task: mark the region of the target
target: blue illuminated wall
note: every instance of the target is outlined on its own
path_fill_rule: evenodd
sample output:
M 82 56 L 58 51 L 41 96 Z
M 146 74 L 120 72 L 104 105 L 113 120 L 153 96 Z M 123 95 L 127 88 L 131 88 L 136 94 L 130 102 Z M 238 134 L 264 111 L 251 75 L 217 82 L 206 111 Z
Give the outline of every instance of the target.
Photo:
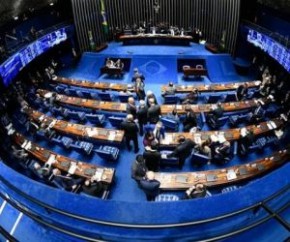
M 10 57 L 3 63 L 0 66 L 0 74 L 3 80 L 4 85 L 7 87 L 20 71 L 34 59 L 48 50 L 61 43 L 68 39 L 68 30 L 69 26 L 64 28 L 61 28 L 50 33 L 42 37 L 23 48 L 19 51 Z

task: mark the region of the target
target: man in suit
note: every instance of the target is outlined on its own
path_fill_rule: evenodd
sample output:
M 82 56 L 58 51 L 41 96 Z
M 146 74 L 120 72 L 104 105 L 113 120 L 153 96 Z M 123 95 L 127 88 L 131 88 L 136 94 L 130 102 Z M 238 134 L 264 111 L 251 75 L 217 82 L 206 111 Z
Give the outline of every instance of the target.
M 145 85 L 141 78 L 139 77 L 137 77 L 135 81 L 135 91 L 138 98 L 138 100 L 144 100 L 146 95 L 145 96 L 145 92 L 144 89 Z
M 159 151 L 158 150 L 158 146 L 157 142 L 153 141 L 151 144 L 151 147 L 145 147 L 145 152 L 144 150 L 143 157 L 144 157 L 146 166 L 149 171 L 153 171 L 155 172 L 159 171 L 160 164 L 161 160 L 161 155 Z
M 242 128 L 240 132 L 239 145 L 239 153 L 243 155 L 247 153 L 249 149 L 249 148 L 253 143 L 255 138 L 254 135 L 253 130 L 248 129 L 246 128 Z
M 247 98 L 248 92 L 248 84 L 246 83 L 244 84 L 239 85 L 236 91 L 236 96 L 238 101 L 245 100 Z
M 143 136 L 144 132 L 143 126 L 147 124 L 148 123 L 148 119 L 147 115 L 148 109 L 146 105 L 145 106 L 145 102 L 144 100 L 140 100 L 139 105 L 139 107 L 137 111 L 137 119 L 138 119 L 140 135 Z
M 135 120 L 136 118 L 137 112 L 137 108 L 135 104 L 135 101 L 133 97 L 129 97 L 128 100 L 127 107 L 126 105 L 126 110 L 127 114 L 131 114 Z
M 150 108 L 149 106 L 148 110 L 148 121 L 152 124 L 156 124 L 158 122 L 161 115 L 161 110 L 159 105 L 155 104 L 155 102 L 153 98 L 149 99 Z
M 139 130 L 137 125 L 134 121 L 133 115 L 132 114 L 128 114 L 126 120 L 121 123 L 121 129 L 124 130 L 125 134 L 125 137 L 126 145 L 129 151 L 131 150 L 130 141 L 132 140 L 134 144 L 134 152 L 137 153 L 138 153 L 139 149 L 138 144 L 138 134 Z
M 220 144 L 215 150 L 215 153 L 213 159 L 216 163 L 221 164 L 223 164 L 229 161 L 231 152 L 231 145 L 229 141 L 226 140 Z
M 255 110 L 251 113 L 250 113 L 249 117 L 249 121 L 254 123 L 259 122 L 263 119 L 265 114 L 265 110 L 262 105 L 263 103 L 262 101 L 258 100 L 257 102 L 257 106 Z
M 139 78 L 143 81 L 141 82 L 144 82 L 145 78 L 143 74 L 139 72 L 138 68 L 134 68 L 134 73 L 132 78 L 132 82 L 135 82 L 137 78 Z
M 197 119 L 195 114 L 192 110 L 190 106 L 191 105 L 186 105 L 185 109 L 186 113 L 185 118 L 183 122 L 183 127 L 184 125 L 183 130 L 185 132 L 189 132 L 190 129 L 194 127 L 197 127 Z
M 178 138 L 178 143 L 179 143 L 173 152 L 167 155 L 168 158 L 172 157 L 176 157 L 179 158 L 179 169 L 181 170 L 184 164 L 186 159 L 190 156 L 191 152 L 195 145 L 195 144 L 191 139 L 187 139 L 182 135 L 181 134 Z
M 213 124 L 216 123 L 217 120 L 223 116 L 224 110 L 220 102 L 217 103 L 217 104 L 212 107 L 210 112 L 208 113 L 207 118 L 209 124 Z
M 89 180 L 89 179 L 85 181 L 81 188 L 81 191 L 86 194 L 97 197 L 101 197 L 103 193 L 104 189 L 103 185 L 100 183 L 102 182 L 94 181 Z
M 136 158 L 131 167 L 131 178 L 133 179 L 139 184 L 141 180 L 145 177 L 146 173 L 148 170 L 145 164 L 145 161 L 143 155 L 140 154 L 136 156 Z
M 146 173 L 146 177 L 140 181 L 140 185 L 141 189 L 145 192 L 147 200 L 148 201 L 154 201 L 155 198 L 159 193 L 160 182 L 159 181 L 155 179 L 155 175 L 153 171 L 149 171 Z

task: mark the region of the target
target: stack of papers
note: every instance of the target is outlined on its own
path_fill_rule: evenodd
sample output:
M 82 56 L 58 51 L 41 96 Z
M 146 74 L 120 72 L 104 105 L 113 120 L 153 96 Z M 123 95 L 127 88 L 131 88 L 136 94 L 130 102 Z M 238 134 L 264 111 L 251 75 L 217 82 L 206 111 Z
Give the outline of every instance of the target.
M 201 139 L 201 135 L 199 134 L 195 134 L 194 137 L 194 142 L 197 144 L 201 144 L 202 143 Z
M 69 167 L 68 173 L 70 174 L 74 174 L 77 168 L 77 166 L 76 162 L 71 162 L 70 169 Z
M 97 168 L 97 169 L 93 177 L 92 178 L 97 181 L 100 181 L 102 177 L 104 170 L 100 168 Z
M 87 127 L 86 132 L 89 137 L 91 137 L 98 134 L 98 131 L 96 129 L 88 128 Z
M 232 180 L 237 178 L 237 176 L 234 170 L 230 169 L 232 170 L 228 170 L 227 175 L 227 180 Z
M 110 132 L 109 137 L 108 135 L 108 139 L 111 141 L 114 141 L 116 136 L 114 132 Z
M 54 163 L 56 162 L 56 156 L 53 154 L 52 153 L 49 157 L 48 161 L 45 163 L 50 166 Z
M 26 150 L 30 150 L 32 146 L 31 142 L 30 141 L 28 142 L 27 143 L 24 148 Z

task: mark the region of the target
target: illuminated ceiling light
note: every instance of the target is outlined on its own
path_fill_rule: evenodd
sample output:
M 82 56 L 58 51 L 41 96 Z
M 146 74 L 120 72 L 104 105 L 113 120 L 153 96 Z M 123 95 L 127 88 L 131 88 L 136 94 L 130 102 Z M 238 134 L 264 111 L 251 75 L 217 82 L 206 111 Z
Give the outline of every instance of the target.
M 48 5 L 53 6 L 54 4 L 54 2 L 52 2 Z
M 19 17 L 17 16 L 12 17 L 15 19 L 13 20 L 18 20 Z

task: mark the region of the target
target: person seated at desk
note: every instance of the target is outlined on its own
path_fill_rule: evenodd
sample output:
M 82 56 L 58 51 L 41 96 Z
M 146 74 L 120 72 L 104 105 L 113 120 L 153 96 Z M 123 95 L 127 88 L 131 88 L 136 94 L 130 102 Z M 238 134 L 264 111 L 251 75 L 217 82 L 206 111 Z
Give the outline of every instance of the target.
M 150 107 L 150 103 L 149 100 L 152 99 L 153 99 L 155 105 L 156 104 L 157 105 L 158 104 L 157 99 L 154 93 L 150 90 L 148 90 L 146 94 L 146 104 L 149 108 Z
M 137 118 L 139 126 L 140 135 L 143 136 L 144 132 L 144 128 L 143 128 L 148 122 L 148 116 L 147 118 L 148 109 L 146 105 L 145 106 L 145 102 L 144 100 L 140 100 L 139 105 L 137 112 Z
M 144 157 L 146 166 L 149 171 L 153 171 L 155 172 L 159 171 L 160 164 L 161 160 L 161 155 L 159 151 L 158 150 L 158 143 L 155 141 L 154 140 L 151 144 L 151 146 L 146 146 L 144 151 L 143 156 Z
M 45 137 L 49 138 L 47 139 L 52 139 L 55 135 L 55 131 L 50 129 L 49 125 L 45 124 L 46 123 L 41 123 L 40 126 L 40 131 L 41 129 L 44 133 Z
M 63 188 L 67 191 L 74 191 L 76 190 L 78 186 L 84 182 L 84 178 L 71 176 L 70 174 L 65 175 L 67 176 L 62 175 L 61 171 L 57 168 L 54 168 L 52 171 L 52 175 L 53 175 L 51 179 L 52 183 L 59 187 L 61 187 Z
M 126 145 L 129 151 L 131 150 L 130 141 L 132 140 L 134 144 L 134 152 L 137 153 L 138 153 L 139 149 L 138 144 L 138 134 L 139 130 L 137 125 L 134 121 L 133 115 L 132 114 L 128 114 L 126 118 L 121 124 L 121 129 L 124 130 L 124 133 Z
M 188 189 L 186 190 L 185 195 L 185 199 L 191 199 L 205 197 L 206 195 L 207 190 L 206 189 L 205 185 L 201 183 L 197 183 L 199 184 L 194 185 Z
M 187 138 L 187 139 L 182 135 L 181 134 L 178 138 L 178 143 L 179 143 L 174 150 L 174 151 L 169 154 L 164 156 L 164 158 L 169 157 L 167 158 L 173 157 L 177 157 L 179 160 L 179 169 L 181 170 L 184 164 L 186 159 L 190 156 L 192 150 L 195 146 L 196 145 L 191 139 Z
M 249 113 L 249 122 L 257 123 L 261 121 L 264 117 L 266 111 L 265 110 L 262 105 L 263 105 L 263 102 L 260 100 L 257 101 L 257 106 L 253 112 Z
M 148 121 L 152 124 L 156 124 L 159 120 L 161 115 L 161 109 L 159 105 L 155 104 L 155 100 L 152 98 L 150 98 L 149 101 L 149 105 L 147 117 L 148 117 Z
M 114 63 L 115 68 L 120 68 L 122 70 L 124 66 L 124 63 L 120 61 L 122 60 L 118 59 L 115 63 L 115 65 Z
M 253 143 L 255 139 L 254 133 L 252 129 L 248 129 L 244 127 L 245 128 L 241 128 L 240 132 L 239 145 L 239 153 L 243 155 L 247 153 L 248 153 L 249 148 Z
M 247 99 L 248 93 L 248 84 L 246 83 L 244 84 L 239 85 L 236 91 L 236 96 L 238 101 L 241 101 Z
M 40 126 L 35 122 L 34 122 L 33 118 L 30 118 L 28 124 L 28 130 L 33 136 L 40 128 Z
M 50 167 L 46 165 L 41 166 L 37 161 L 33 160 L 29 165 L 28 167 L 29 175 L 34 179 L 41 179 L 45 181 L 48 181 L 51 174 L 51 167 Z
M 176 89 L 173 82 L 169 82 L 167 88 L 166 86 L 166 90 L 162 92 L 162 96 L 169 95 L 174 95 L 176 90 Z
M 28 156 L 28 154 L 24 149 L 20 148 L 22 149 L 17 149 L 16 146 L 12 145 L 11 147 L 12 151 L 12 155 L 18 159 L 21 160 L 25 160 Z
M 154 138 L 155 138 L 155 142 L 157 142 L 157 144 L 160 144 L 160 141 L 165 138 L 165 129 L 162 122 L 160 121 L 158 121 L 155 126 L 153 130 Z
M 140 77 L 136 78 L 136 80 L 134 84 L 134 87 L 138 100 L 144 100 L 146 95 L 145 96 L 145 91 L 144 89 L 145 85 L 144 83 Z
M 81 188 L 81 192 L 82 192 L 88 195 L 98 197 L 102 197 L 103 191 L 104 193 L 104 188 L 101 182 L 99 181 L 91 181 L 90 179 L 86 179 L 84 183 Z
M 229 141 L 225 140 L 224 141 L 219 143 L 221 143 L 217 148 L 216 146 L 215 151 L 213 155 L 213 161 L 219 164 L 224 164 L 228 161 L 229 161 L 231 153 L 231 145 Z
M 211 110 L 207 115 L 207 117 L 211 123 L 211 121 L 215 122 L 216 121 L 223 116 L 224 110 L 220 102 L 219 101 L 216 105 L 212 105 Z
M 172 120 L 176 121 L 178 124 L 180 120 L 179 118 L 179 114 L 178 116 L 177 110 L 175 107 L 170 114 L 169 112 L 165 117 Z
M 184 29 L 185 28 L 181 28 L 180 32 L 180 36 L 183 37 L 184 37 L 184 32 L 185 34 Z
M 143 74 L 139 72 L 138 68 L 134 68 L 134 74 L 133 72 L 132 82 L 135 82 L 137 78 L 141 78 L 141 79 L 144 83 L 145 78 Z
M 131 114 L 135 120 L 137 116 L 137 108 L 135 104 L 135 101 L 133 97 L 129 97 L 128 100 L 127 107 L 126 105 L 126 110 L 127 114 Z
M 145 133 L 143 140 L 143 143 L 144 147 L 149 146 L 151 146 L 151 144 L 155 139 L 154 135 L 152 130 L 147 130 Z
M 143 155 L 140 155 L 140 154 L 136 156 L 135 160 L 132 165 L 131 168 L 131 178 L 133 179 L 139 184 L 142 179 L 146 176 L 146 173 L 148 170 L 145 164 L 145 161 Z
M 210 147 L 211 147 L 211 141 L 212 140 L 208 139 L 204 141 L 200 144 L 196 146 L 195 145 L 195 150 L 199 153 L 203 155 L 205 155 L 209 157 L 209 161 L 211 160 L 212 156 L 212 151 Z
M 198 90 L 199 89 L 193 89 L 192 91 L 183 98 L 180 100 L 182 100 L 182 104 L 195 104 L 197 102 L 199 93 Z
M 183 127 L 184 125 L 183 130 L 185 132 L 189 132 L 190 129 L 194 127 L 197 127 L 197 119 L 195 114 L 192 110 L 190 106 L 191 105 L 186 105 L 185 109 L 186 115 L 185 113 L 185 118 L 183 122 Z
M 147 201 L 154 201 L 155 197 L 159 194 L 160 183 L 159 181 L 155 179 L 155 175 L 153 171 L 149 171 L 146 173 L 146 177 L 140 180 L 140 187 L 144 192 L 146 195 Z
M 109 68 L 115 68 L 114 63 L 110 58 L 107 58 L 106 61 L 106 67 Z

